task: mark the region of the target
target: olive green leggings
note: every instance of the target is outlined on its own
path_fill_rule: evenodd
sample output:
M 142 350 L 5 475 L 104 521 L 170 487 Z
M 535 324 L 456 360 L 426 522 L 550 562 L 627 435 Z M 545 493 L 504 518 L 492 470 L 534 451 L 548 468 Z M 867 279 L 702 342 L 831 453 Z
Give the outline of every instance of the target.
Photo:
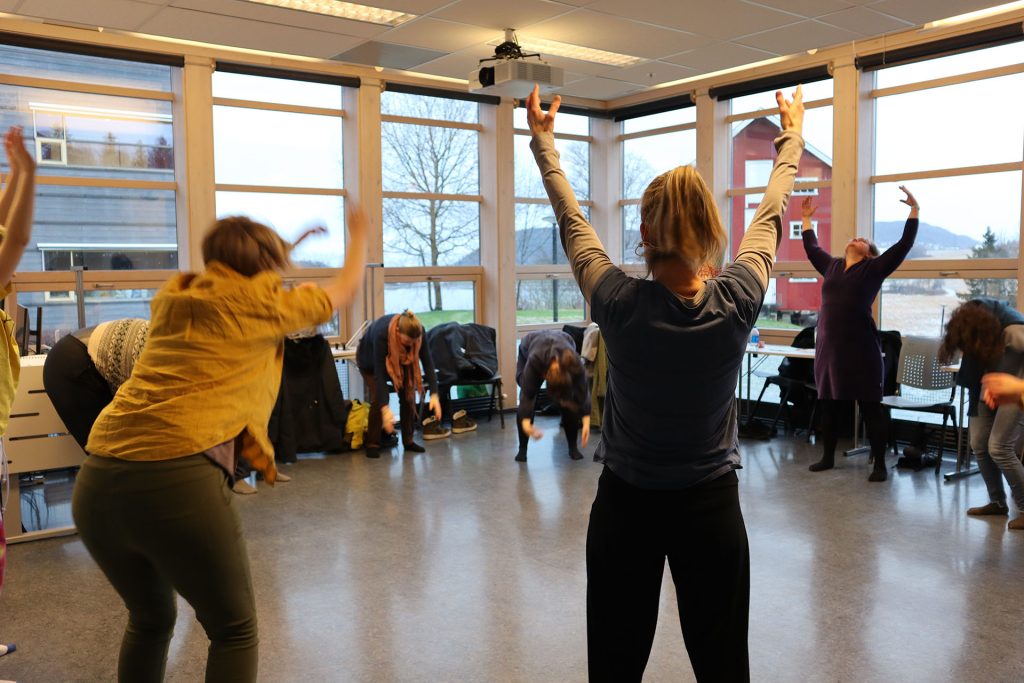
M 88 457 L 77 476 L 71 510 L 84 544 L 128 608 L 128 622 L 122 641 L 118 666 L 119 682 L 162 682 L 176 617 L 175 591 L 191 604 L 210 641 L 205 681 L 255 682 L 257 673 L 257 620 L 250 571 L 240 521 L 224 471 L 202 454 L 165 461 L 127 461 L 95 456 Z

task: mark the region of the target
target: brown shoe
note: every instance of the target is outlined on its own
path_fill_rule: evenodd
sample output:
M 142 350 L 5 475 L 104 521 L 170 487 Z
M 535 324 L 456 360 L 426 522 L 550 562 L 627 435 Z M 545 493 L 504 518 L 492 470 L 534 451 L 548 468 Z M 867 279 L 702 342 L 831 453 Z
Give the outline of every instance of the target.
M 972 516 L 983 516 L 1008 515 L 1008 507 L 994 502 L 991 502 L 983 506 L 969 508 L 966 513 Z
M 1019 514 L 1018 516 L 1008 522 L 1007 528 L 1011 530 L 1024 530 L 1024 515 Z

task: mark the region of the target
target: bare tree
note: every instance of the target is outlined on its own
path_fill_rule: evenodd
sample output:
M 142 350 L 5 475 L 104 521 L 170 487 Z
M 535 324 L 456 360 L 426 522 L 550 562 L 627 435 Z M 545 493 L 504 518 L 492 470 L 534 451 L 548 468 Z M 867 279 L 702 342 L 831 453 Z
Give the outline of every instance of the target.
M 384 122 L 382 126 L 383 176 L 385 189 L 434 195 L 423 199 L 386 199 L 384 203 L 384 222 L 387 236 L 386 249 L 404 256 L 419 266 L 434 266 L 450 264 L 462 254 L 470 253 L 479 233 L 479 206 L 475 203 L 465 203 L 435 196 L 445 194 L 479 194 L 478 170 L 479 160 L 477 132 L 459 128 Z M 397 99 L 389 111 L 404 116 L 445 121 L 462 120 L 465 116 L 466 103 L 460 101 L 423 97 Z M 434 282 L 430 310 L 443 310 L 441 282 Z

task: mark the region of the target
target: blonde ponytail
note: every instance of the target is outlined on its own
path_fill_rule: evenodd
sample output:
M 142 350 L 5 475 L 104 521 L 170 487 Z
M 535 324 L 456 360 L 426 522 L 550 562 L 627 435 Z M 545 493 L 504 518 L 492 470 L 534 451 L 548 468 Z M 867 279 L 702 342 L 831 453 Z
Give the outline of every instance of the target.
M 640 210 L 641 220 L 646 228 L 646 239 L 642 244 L 644 258 L 650 271 L 657 262 L 663 260 L 678 260 L 695 274 L 707 265 L 718 267 L 723 259 L 728 238 L 713 196 L 700 174 L 692 166 L 679 166 L 658 176 L 647 187 L 642 197 Z

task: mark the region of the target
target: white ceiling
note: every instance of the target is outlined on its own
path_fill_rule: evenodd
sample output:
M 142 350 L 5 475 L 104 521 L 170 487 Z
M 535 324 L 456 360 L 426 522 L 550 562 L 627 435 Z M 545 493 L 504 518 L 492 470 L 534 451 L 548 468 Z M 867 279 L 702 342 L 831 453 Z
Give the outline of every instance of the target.
M 234 0 L 0 0 L 0 10 L 35 18 L 298 55 L 331 59 L 357 47 L 353 55 L 376 55 L 375 60 L 393 56 L 412 71 L 464 79 L 480 59 L 494 54 L 491 42 L 502 37 L 502 28 L 514 27 L 520 36 L 534 36 L 642 57 L 646 62 L 637 66 L 621 68 L 547 56 L 548 61 L 567 70 L 564 94 L 600 99 L 620 97 L 657 84 L 794 53 L 872 37 L 938 19 L 992 6 L 1006 0 L 360 0 L 366 4 L 413 13 L 420 16 L 396 29 Z

